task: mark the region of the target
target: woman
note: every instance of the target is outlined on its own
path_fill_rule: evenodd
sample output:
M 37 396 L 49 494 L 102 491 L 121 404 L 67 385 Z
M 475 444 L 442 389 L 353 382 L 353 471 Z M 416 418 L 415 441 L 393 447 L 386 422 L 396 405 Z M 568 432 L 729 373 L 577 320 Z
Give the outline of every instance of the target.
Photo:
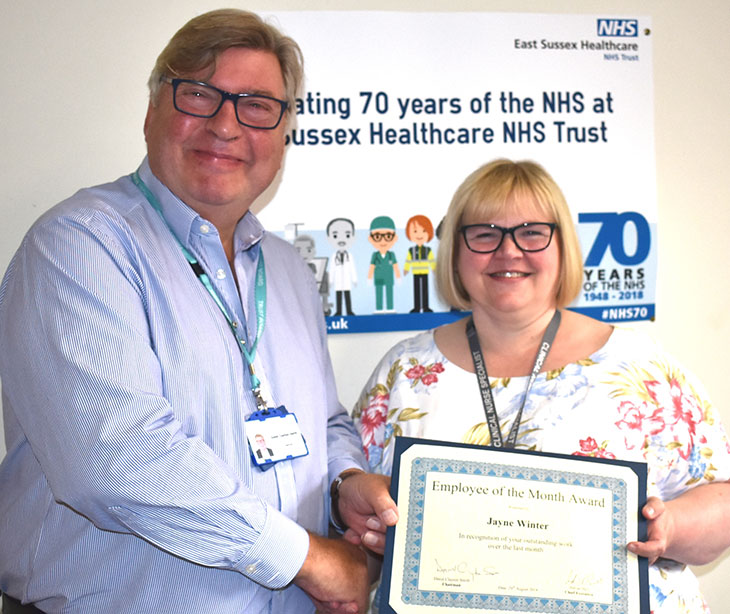
M 412 271 L 413 277 L 413 288 L 414 306 L 410 313 L 422 312 L 427 313 L 432 312 L 429 306 L 429 275 L 435 268 L 436 263 L 433 250 L 426 244 L 434 238 L 434 231 L 432 223 L 427 216 L 419 214 L 411 217 L 406 224 L 406 237 L 414 244 L 408 249 L 403 270 L 405 275 Z
M 399 343 L 384 357 L 366 385 L 354 413 L 372 470 L 387 474 L 392 470 L 394 435 L 402 435 L 488 445 L 500 438 L 504 446 L 551 452 L 640 461 L 648 464 L 648 500 L 641 513 L 648 519 L 648 541 L 628 543 L 629 550 L 650 560 L 651 610 L 656 613 L 708 611 L 688 564 L 703 564 L 716 559 L 730 544 L 730 443 L 700 383 L 644 335 L 617 328 L 564 309 L 578 294 L 582 279 L 582 259 L 570 212 L 560 189 L 542 167 L 534 163 L 496 160 L 472 173 L 457 190 L 444 221 L 436 269 L 439 292 L 451 306 L 472 311 L 472 316 Z M 498 426 L 490 431 L 486 414 L 490 396 L 484 404 L 473 361 L 482 358 L 486 367 Z M 541 368 L 536 358 L 545 341 L 551 344 Z M 529 376 L 535 367 L 540 372 L 531 383 Z

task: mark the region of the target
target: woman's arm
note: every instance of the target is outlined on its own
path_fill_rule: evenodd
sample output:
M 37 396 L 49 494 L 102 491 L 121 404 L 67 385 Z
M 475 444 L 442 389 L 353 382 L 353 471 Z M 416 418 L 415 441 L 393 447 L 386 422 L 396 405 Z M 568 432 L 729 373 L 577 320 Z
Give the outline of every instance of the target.
M 686 491 L 673 500 L 663 501 L 656 497 L 650 497 L 641 512 L 648 521 L 648 539 L 644 542 L 630 542 L 627 546 L 629 551 L 649 559 L 649 563 L 653 564 L 658 558 L 666 558 L 692 565 L 703 565 L 711 562 L 721 555 L 730 545 L 730 482 L 704 484 Z

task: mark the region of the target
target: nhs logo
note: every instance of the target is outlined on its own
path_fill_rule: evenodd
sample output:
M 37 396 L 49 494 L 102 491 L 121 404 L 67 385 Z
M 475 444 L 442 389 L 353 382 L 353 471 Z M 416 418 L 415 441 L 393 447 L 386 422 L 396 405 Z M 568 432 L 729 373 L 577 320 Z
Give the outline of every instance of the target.
M 597 32 L 598 36 L 615 37 L 638 37 L 638 20 L 634 19 L 597 19 Z

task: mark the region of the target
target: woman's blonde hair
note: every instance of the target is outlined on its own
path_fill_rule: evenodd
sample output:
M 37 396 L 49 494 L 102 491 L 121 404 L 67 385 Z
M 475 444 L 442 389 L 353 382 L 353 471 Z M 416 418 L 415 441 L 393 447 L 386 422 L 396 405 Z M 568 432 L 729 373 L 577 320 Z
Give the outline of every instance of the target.
M 469 175 L 455 192 L 440 230 L 440 240 L 437 257 L 436 277 L 439 292 L 444 301 L 453 307 L 467 310 L 471 308 L 471 300 L 461 281 L 456 267 L 458 251 L 461 247 L 460 230 L 465 221 L 488 220 L 508 211 L 510 197 L 530 197 L 547 220 L 557 224 L 556 234 L 560 247 L 560 271 L 555 298 L 558 307 L 565 307 L 573 301 L 580 291 L 583 273 L 581 249 L 571 214 L 564 196 L 559 187 L 543 167 L 532 161 L 513 161 L 506 159 L 497 159 L 486 164 Z

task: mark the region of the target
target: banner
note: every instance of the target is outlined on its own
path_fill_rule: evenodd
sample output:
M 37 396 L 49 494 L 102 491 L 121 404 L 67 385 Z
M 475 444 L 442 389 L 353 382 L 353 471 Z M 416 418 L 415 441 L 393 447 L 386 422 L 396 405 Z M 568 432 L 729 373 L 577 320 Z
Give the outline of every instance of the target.
M 655 179 L 651 28 L 649 18 L 636 16 L 474 13 L 320 12 L 281 12 L 268 16 L 300 44 L 305 58 L 306 88 L 297 103 L 297 120 L 290 130 L 284 171 L 273 202 L 258 214 L 267 228 L 294 242 L 318 281 L 330 333 L 426 329 L 461 316 L 438 300 L 433 273 L 438 244 L 435 232 L 457 187 L 470 172 L 494 158 L 531 159 L 543 165 L 564 191 L 576 223 L 584 257 L 583 289 L 571 308 L 606 322 L 653 319 L 655 311 L 657 213 Z

